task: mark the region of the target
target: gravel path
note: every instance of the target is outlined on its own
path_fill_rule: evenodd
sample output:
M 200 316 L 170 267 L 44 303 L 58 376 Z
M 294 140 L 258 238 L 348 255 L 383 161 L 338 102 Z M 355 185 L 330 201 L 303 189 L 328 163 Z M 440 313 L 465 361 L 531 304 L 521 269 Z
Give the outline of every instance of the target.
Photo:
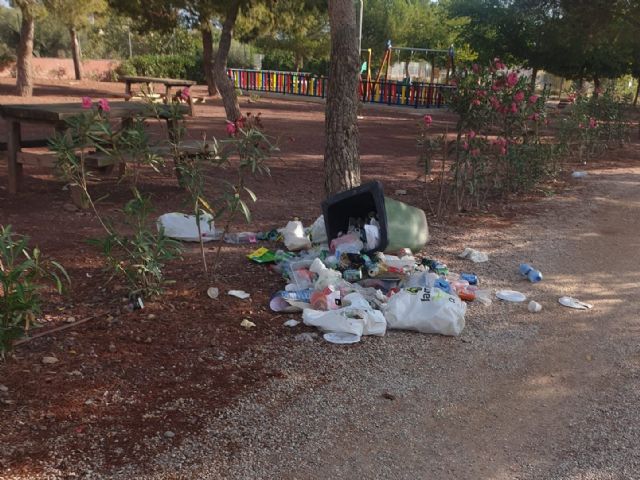
M 593 170 L 575 192 L 542 201 L 543 213 L 509 229 L 458 231 L 434 229 L 434 235 L 447 234 L 429 253 L 447 262 L 454 271 L 474 270 L 489 289 L 514 288 L 543 304 L 542 313 L 530 314 L 524 305 L 495 302 L 489 307 L 472 304 L 467 315 L 467 326 L 459 339 L 393 331 L 383 338 L 368 338 L 353 347 L 332 346 L 320 340 L 301 344 L 289 336 L 266 348 L 266 357 L 281 369 L 284 377 L 245 397 L 232 409 L 209 421 L 203 435 L 172 439 L 177 446 L 142 472 L 133 466 L 113 473 L 107 478 L 130 479 L 418 479 L 640 479 L 640 385 L 640 320 L 638 251 L 640 246 L 640 167 Z M 517 264 L 529 260 L 545 273 L 545 281 L 534 285 L 518 277 Z M 488 252 L 491 261 L 477 266 L 455 258 L 464 245 Z M 596 306 L 590 311 L 567 310 L 556 302 L 561 295 L 571 295 Z M 104 478 L 90 473 L 90 462 L 78 466 L 83 478 Z

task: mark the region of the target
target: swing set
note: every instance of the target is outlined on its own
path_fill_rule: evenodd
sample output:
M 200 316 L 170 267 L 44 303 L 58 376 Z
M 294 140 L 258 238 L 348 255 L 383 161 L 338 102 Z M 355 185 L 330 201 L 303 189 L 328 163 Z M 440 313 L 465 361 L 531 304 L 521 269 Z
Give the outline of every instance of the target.
M 446 83 L 448 84 L 449 78 L 452 72 L 455 72 L 455 64 L 454 60 L 455 56 L 453 45 L 447 50 L 431 49 L 411 47 L 393 47 L 390 39 L 387 43 L 384 55 L 375 81 L 379 82 L 384 71 L 384 82 L 388 81 L 389 68 L 392 64 L 393 54 L 396 53 L 399 62 L 401 52 L 407 51 L 411 53 L 409 61 L 405 62 L 405 81 L 408 76 L 408 67 L 413 60 L 415 52 L 423 54 L 427 60 L 431 59 L 431 68 L 430 83 L 434 83 L 437 57 L 445 54 L 447 59 L 446 64 L 447 71 L 446 76 Z
M 361 93 L 364 101 L 372 101 L 377 97 L 381 98 L 385 95 L 401 96 L 413 99 L 416 95 L 416 89 L 432 97 L 434 88 L 438 86 L 435 81 L 436 61 L 438 57 L 446 56 L 446 76 L 445 85 L 449 85 L 450 74 L 455 73 L 455 52 L 452 44 L 448 50 L 431 49 L 412 47 L 394 47 L 388 39 L 382 60 L 374 82 L 371 81 L 371 49 L 363 49 L 360 53 L 367 52 L 368 56 L 366 78 L 362 77 L 365 72 L 364 63 L 361 70 Z M 413 60 L 416 53 L 431 63 L 430 76 L 429 82 L 413 82 L 409 73 L 409 67 Z M 390 82 L 389 77 L 389 70 L 393 62 L 394 53 L 398 64 L 402 63 L 400 59 L 403 52 L 410 52 L 410 57 L 405 63 L 404 79 L 400 82 Z M 390 86 L 393 92 L 387 92 Z

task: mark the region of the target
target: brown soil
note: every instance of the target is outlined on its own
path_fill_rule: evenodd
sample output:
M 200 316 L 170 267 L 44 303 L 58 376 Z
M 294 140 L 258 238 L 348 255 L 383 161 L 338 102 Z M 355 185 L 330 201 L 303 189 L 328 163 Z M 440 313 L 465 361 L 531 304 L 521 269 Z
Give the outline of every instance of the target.
M 216 285 L 223 292 L 216 302 L 204 294 L 210 284 L 201 273 L 198 248 L 188 245 L 182 261 L 169 264 L 166 277 L 175 281 L 159 300 L 148 301 L 143 311 L 125 312 L 124 287 L 104 273 L 99 255 L 85 240 L 102 235 L 98 224 L 89 212 L 68 212 L 69 194 L 49 170 L 26 166 L 24 188 L 17 196 L 8 196 L 6 162 L 0 165 L 0 224 L 11 224 L 16 232 L 28 235 L 41 250 L 64 265 L 73 281 L 65 297 L 46 293 L 42 321 L 44 330 L 66 323 L 71 316 L 78 320 L 97 314 L 97 318 L 76 327 L 20 345 L 13 356 L 0 365 L 0 383 L 8 387 L 8 394 L 0 393 L 0 474 L 5 468 L 14 473 L 40 472 L 43 464 L 50 464 L 51 445 L 64 446 L 72 462 L 75 451 L 97 456 L 96 465 L 105 470 L 124 463 L 142 464 L 171 445 L 161 441 L 165 432 L 198 431 L 202 414 L 219 411 L 247 390 L 259 389 L 263 382 L 281 373 L 265 366 L 263 345 L 280 343 L 283 318 L 268 311 L 269 295 L 283 286 L 280 276 L 244 258 L 255 247 L 247 245 L 224 245 L 222 249 L 222 275 Z M 263 98 L 250 104 L 245 97 L 240 104 L 244 111 L 261 112 L 269 134 L 280 138 L 281 158 L 272 162 L 270 178 L 256 178 L 250 186 L 259 198 L 251 225 L 236 224 L 236 230 L 264 231 L 282 226 L 295 216 L 308 225 L 319 215 L 323 192 L 321 180 L 324 139 L 324 105 L 292 99 Z M 366 108 L 360 125 L 363 181 L 381 178 L 388 194 L 403 188 L 408 194 L 398 198 L 406 203 L 424 206 L 415 158 L 415 124 L 420 118 L 420 111 Z M 121 84 L 89 82 L 50 81 L 45 85 L 37 85 L 29 103 L 79 101 L 82 96 L 121 98 L 124 88 Z M 157 212 L 185 211 L 185 197 L 170 172 L 154 173 L 144 172 L 139 189 L 152 195 Z M 450 224 L 483 229 L 508 227 L 520 215 L 537 213 L 527 198 L 496 209 L 500 214 L 466 213 L 450 219 Z M 190 136 L 224 136 L 224 116 L 220 101 L 208 99 L 204 105 L 196 105 L 196 116 L 188 121 Z M 109 216 L 117 217 L 119 208 L 131 197 L 126 184 L 119 184 L 114 177 L 103 177 L 93 186 L 96 196 L 109 195 L 99 208 Z M 24 103 L 24 99 L 12 96 L 13 81 L 0 79 L 0 103 Z M 443 131 L 454 119 L 444 112 L 434 112 L 434 131 Z M 244 301 L 224 295 L 229 288 L 249 290 L 252 299 Z M 22 135 L 31 139 L 47 133 L 32 125 Z M 259 327 L 248 332 L 238 324 L 247 317 Z M 55 355 L 60 361 L 54 365 L 42 365 L 42 356 Z M 558 191 L 565 186 L 559 181 L 546 189 Z M 203 87 L 196 87 L 193 94 L 205 96 Z M 0 141 L 4 141 L 5 124 L 0 124 Z

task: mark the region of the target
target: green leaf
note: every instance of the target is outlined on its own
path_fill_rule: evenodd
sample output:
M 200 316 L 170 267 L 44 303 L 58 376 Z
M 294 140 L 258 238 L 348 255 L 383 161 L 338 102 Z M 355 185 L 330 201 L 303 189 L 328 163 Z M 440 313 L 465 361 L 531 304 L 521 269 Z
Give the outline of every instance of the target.
M 257 201 L 257 197 L 253 191 L 246 187 L 244 187 L 244 189 L 249 195 L 253 202 L 255 202 Z
M 246 204 L 243 200 L 239 200 L 238 203 L 243 214 L 248 224 L 251 220 L 251 214 L 249 209 Z

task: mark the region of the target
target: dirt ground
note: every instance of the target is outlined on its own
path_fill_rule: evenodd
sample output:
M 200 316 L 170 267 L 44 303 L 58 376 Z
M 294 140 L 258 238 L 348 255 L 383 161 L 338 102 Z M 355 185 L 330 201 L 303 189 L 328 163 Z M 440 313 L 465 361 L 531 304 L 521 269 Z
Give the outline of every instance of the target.
M 244 259 L 253 246 L 223 246 L 224 273 L 217 287 L 249 290 L 252 299 L 208 299 L 195 247 L 167 269 L 167 277 L 176 281 L 162 298 L 133 313 L 125 313 L 122 287 L 102 273 L 99 256 L 85 241 L 101 232 L 90 213 L 68 210 L 69 194 L 49 170 L 26 167 L 24 191 L 14 197 L 7 196 L 5 163 L 0 161 L 0 223 L 30 236 L 43 252 L 63 263 L 74 281 L 66 297 L 46 296 L 44 329 L 98 315 L 93 321 L 23 344 L 0 368 L 0 436 L 0 478 L 550 478 L 587 479 L 640 478 L 637 381 L 640 375 L 637 245 L 640 170 L 637 138 L 632 145 L 586 167 L 591 174 L 580 182 L 568 179 L 545 187 L 545 195 L 500 207 L 500 215 L 468 213 L 431 227 L 433 239 L 425 251 L 458 270 L 470 268 L 455 256 L 466 245 L 490 252 L 490 263 L 473 267 L 489 288 L 516 288 L 544 303 L 544 311 L 534 316 L 518 305 L 471 306 L 464 335 L 457 339 L 394 332 L 345 349 L 321 343 L 299 343 L 282 324 L 288 317 L 268 311 L 269 296 L 284 285 L 280 276 Z M 251 187 L 259 197 L 252 224 L 237 229 L 259 231 L 280 227 L 295 216 L 308 225 L 318 216 L 322 199 L 323 105 L 289 99 L 262 98 L 250 104 L 243 98 L 243 110 L 262 113 L 268 132 L 278 138 L 283 153 L 272 165 L 272 177 L 253 180 Z M 407 189 L 403 202 L 424 206 L 415 159 L 415 125 L 422 112 L 366 108 L 360 124 L 363 180 L 381 179 L 388 194 Z M 60 82 L 37 86 L 32 102 L 79 101 L 81 96 L 116 98 L 125 90 L 120 84 Z M 158 213 L 185 210 L 184 196 L 169 173 L 144 172 L 140 189 L 151 194 Z M 189 123 L 191 136 L 224 136 L 223 110 L 216 100 L 197 106 L 196 115 Z M 106 176 L 94 188 L 97 195 L 109 193 L 101 208 L 113 216 L 130 195 L 126 186 Z M 535 287 L 517 278 L 517 263 L 529 259 L 545 272 L 545 281 Z M 566 293 L 596 305 L 590 312 L 567 311 L 556 303 Z M 0 103 L 21 103 L 22 99 L 10 96 L 11 81 L 1 80 Z M 444 112 L 433 112 L 435 129 L 444 129 L 453 119 Z M 259 326 L 248 332 L 238 325 L 245 317 Z M 42 356 L 56 355 L 58 364 L 42 365 Z M 25 138 L 43 134 L 35 128 L 28 128 Z

